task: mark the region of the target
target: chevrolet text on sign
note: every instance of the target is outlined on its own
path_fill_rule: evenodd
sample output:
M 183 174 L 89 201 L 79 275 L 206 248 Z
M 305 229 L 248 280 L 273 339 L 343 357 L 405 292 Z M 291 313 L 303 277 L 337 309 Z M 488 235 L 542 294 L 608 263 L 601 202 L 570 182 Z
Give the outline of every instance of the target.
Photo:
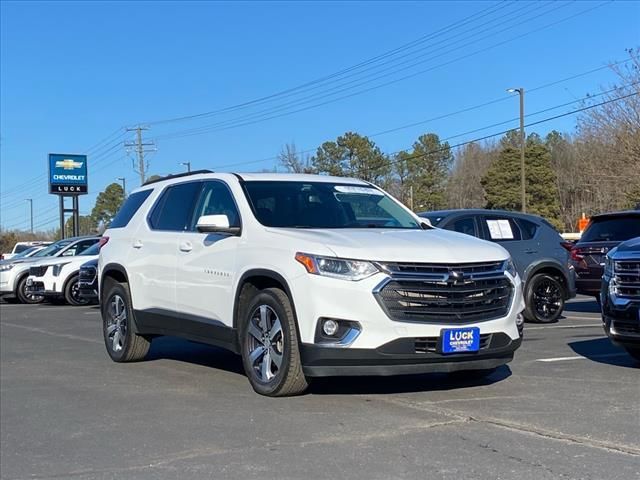
M 49 191 L 54 194 L 71 195 L 86 194 L 88 181 L 87 178 L 87 155 L 63 154 L 49 154 Z

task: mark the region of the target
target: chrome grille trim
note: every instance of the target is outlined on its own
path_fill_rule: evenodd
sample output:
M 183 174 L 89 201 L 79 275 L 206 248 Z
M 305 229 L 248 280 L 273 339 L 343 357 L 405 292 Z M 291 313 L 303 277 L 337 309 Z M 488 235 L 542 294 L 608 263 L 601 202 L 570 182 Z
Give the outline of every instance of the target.
M 621 298 L 640 299 L 640 260 L 614 260 L 614 277 L 616 296 Z

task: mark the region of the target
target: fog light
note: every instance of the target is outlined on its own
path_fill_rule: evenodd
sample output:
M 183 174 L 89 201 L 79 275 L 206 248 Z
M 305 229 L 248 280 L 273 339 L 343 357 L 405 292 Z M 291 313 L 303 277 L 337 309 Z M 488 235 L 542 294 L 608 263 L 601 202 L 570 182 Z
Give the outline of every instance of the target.
M 338 330 L 339 327 L 338 322 L 332 319 L 328 319 L 323 322 L 323 323 L 322 327 L 323 331 L 327 336 L 331 336 L 335 335 Z
M 516 325 L 519 327 L 523 325 L 524 323 L 524 318 L 522 314 L 523 313 L 518 313 L 516 319 Z

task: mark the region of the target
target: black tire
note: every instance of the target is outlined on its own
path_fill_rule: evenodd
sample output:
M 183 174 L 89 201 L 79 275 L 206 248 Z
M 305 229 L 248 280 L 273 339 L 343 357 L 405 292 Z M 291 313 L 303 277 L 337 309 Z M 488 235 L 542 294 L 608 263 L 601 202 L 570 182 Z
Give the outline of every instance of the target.
M 626 346 L 624 348 L 630 356 L 636 360 L 636 361 L 640 362 L 640 347 L 634 347 Z
M 78 287 L 79 275 L 75 275 L 67 281 L 64 291 L 64 298 L 66 302 L 70 305 L 75 306 L 80 306 L 87 305 L 89 302 L 85 299 L 79 296 L 79 285 Z
M 101 310 L 103 322 L 103 337 L 107 351 L 112 360 L 116 362 L 131 362 L 143 360 L 149 351 L 150 341 L 137 333 L 135 321 L 131 304 L 129 289 L 127 283 L 119 283 L 108 279 L 105 285 L 105 292 L 101 306 Z
M 44 302 L 44 296 L 40 295 L 36 295 L 30 294 L 26 292 L 26 282 L 29 275 L 25 275 L 19 280 L 18 285 L 16 291 L 16 297 L 20 303 L 27 304 L 38 304 Z
M 303 373 L 295 318 L 290 300 L 284 292 L 277 288 L 268 288 L 257 292 L 250 298 L 240 321 L 240 345 L 245 372 L 254 390 L 259 394 L 272 397 L 291 396 L 301 394 L 307 389 L 309 384 Z M 276 320 L 280 328 L 278 333 Z M 262 335 L 262 341 L 257 337 Z
M 525 303 L 526 307 L 524 313 L 525 319 L 531 322 L 538 323 L 552 323 L 557 321 L 561 315 L 564 307 L 564 288 L 561 282 L 557 278 L 547 274 L 541 273 L 533 276 L 527 284 L 525 294 Z

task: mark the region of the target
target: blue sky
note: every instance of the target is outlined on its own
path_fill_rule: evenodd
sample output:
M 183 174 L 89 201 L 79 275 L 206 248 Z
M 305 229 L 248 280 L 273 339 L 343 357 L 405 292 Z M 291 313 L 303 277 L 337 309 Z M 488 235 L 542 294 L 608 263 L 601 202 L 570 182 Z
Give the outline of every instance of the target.
M 45 229 L 57 226 L 57 199 L 46 191 L 47 152 L 89 153 L 89 194 L 80 198 L 81 213 L 88 214 L 98 193 L 118 177 L 126 177 L 128 190 L 140 184 L 122 142 L 133 138 L 122 129 L 143 122 L 151 125 L 144 138 L 156 138 L 157 151 L 149 156 L 150 173 L 167 174 L 184 170 L 180 162 L 191 161 L 193 167 L 229 171 L 255 171 L 276 166 L 275 157 L 285 143 L 294 142 L 300 150 L 313 149 L 349 130 L 371 135 L 505 97 L 504 101 L 456 115 L 372 137 L 386 153 L 406 148 L 422 133 L 435 132 L 453 144 L 502 130 L 518 122 L 466 135 L 459 134 L 518 117 L 517 97 L 508 98 L 506 87 L 521 86 L 528 90 L 626 59 L 625 48 L 640 46 L 640 2 L 462 2 L 1 2 L 0 88 L 0 225 L 5 228 L 29 228 L 27 198 L 34 198 L 35 227 Z M 607 68 L 527 94 L 526 110 L 530 113 L 576 100 L 616 80 Z M 332 79 L 333 83 L 315 84 L 265 103 L 194 119 L 165 123 L 155 121 L 222 109 L 274 94 L 340 71 L 421 38 L 421 43 Z M 552 129 L 573 132 L 576 118 L 569 116 L 536 127 L 543 134 Z M 577 104 L 532 117 L 531 121 L 572 110 Z

